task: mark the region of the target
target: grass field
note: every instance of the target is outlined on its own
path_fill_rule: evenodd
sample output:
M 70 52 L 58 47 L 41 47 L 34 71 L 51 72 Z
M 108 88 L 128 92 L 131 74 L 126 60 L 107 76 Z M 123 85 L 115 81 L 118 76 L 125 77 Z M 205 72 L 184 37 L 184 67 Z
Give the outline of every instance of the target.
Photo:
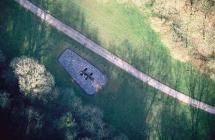
M 213 139 L 215 132 L 214 124 L 215 120 L 214 116 L 208 114 L 191 108 L 172 99 L 150 88 L 138 80 L 117 68 L 100 57 L 85 49 L 80 45 L 39 20 L 38 18 L 17 5 L 13 0 L 4 0 L 0 5 L 1 10 L 0 17 L 0 43 L 1 47 L 6 53 L 9 60 L 13 57 L 23 55 L 35 57 L 45 64 L 48 70 L 55 76 L 57 86 L 68 88 L 73 88 L 77 95 L 83 99 L 84 103 L 96 106 L 103 110 L 106 121 L 133 139 L 144 139 L 148 138 L 153 139 L 189 139 L 193 138 L 206 139 Z M 33 0 L 32 1 L 51 12 L 55 16 L 78 30 L 136 67 L 163 82 L 183 92 L 187 93 L 208 103 L 215 105 L 215 97 L 214 92 L 215 82 L 209 79 L 207 75 L 202 75 L 189 65 L 173 60 L 170 56 L 166 48 L 160 43 L 159 36 L 153 32 L 147 22 L 147 17 L 139 13 L 138 10 L 131 6 L 118 4 L 113 1 L 107 3 L 103 3 L 96 0 L 75 0 L 71 1 L 67 0 L 57 1 L 45 0 L 47 1 Z M 86 96 L 82 90 L 71 80 L 69 76 L 57 62 L 58 55 L 68 46 L 86 58 L 92 63 L 108 75 L 109 81 L 106 87 L 95 96 Z
M 200 100 L 202 100 L 212 105 L 215 105 L 215 97 L 214 92 L 215 82 L 206 75 L 202 75 L 189 65 L 184 63 L 181 63 L 171 58 L 167 49 L 161 43 L 158 35 L 152 30 L 147 22 L 147 15 L 143 15 L 134 7 L 125 4 L 121 5 L 112 0 L 106 2 L 102 1 L 76 0 L 71 1 L 67 0 L 60 1 L 42 0 L 30 0 L 44 9 L 46 9 L 55 16 L 76 29 L 94 40 L 109 50 L 144 72 L 161 81 L 166 84 L 176 88 L 177 90 L 189 95 Z M 206 86 L 202 87 L 196 85 L 203 85 L 203 83 L 207 84 L 207 89 L 205 89 Z M 196 83 L 195 87 L 193 87 L 192 82 Z M 204 88 L 203 92 L 199 92 L 202 88 Z M 175 86 L 177 81 L 177 88 Z

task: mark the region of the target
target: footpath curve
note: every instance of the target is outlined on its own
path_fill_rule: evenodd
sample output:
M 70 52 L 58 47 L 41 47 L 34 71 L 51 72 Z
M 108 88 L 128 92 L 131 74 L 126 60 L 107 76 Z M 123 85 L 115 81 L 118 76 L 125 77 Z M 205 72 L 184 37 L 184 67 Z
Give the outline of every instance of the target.
M 195 108 L 200 109 L 211 114 L 215 114 L 215 107 L 212 106 L 192 98 L 182 93 L 177 91 L 166 85 L 158 81 L 138 70 L 134 67 L 121 59 L 107 50 L 103 48 L 83 35 L 67 25 L 62 22 L 41 9 L 33 4 L 27 0 L 14 0 L 26 9 L 30 11 L 52 26 L 53 27 L 62 32 L 85 47 L 104 58 L 113 64 L 142 81 L 152 87 L 162 92 L 163 93 L 176 99 Z

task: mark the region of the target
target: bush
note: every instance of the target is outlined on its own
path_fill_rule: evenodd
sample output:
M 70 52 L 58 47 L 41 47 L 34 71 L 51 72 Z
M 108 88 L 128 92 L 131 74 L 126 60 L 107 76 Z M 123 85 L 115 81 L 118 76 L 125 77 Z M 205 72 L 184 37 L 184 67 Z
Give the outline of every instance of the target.
M 24 57 L 15 58 L 10 64 L 13 69 L 15 74 L 18 79 L 19 86 L 21 91 L 22 92 L 26 95 L 30 94 L 30 92 L 32 96 L 36 96 L 40 95 L 44 93 L 49 93 L 52 89 L 55 84 L 53 76 L 48 72 L 47 72 L 45 67 L 44 66 L 44 65 L 39 64 L 37 60 L 23 56 Z

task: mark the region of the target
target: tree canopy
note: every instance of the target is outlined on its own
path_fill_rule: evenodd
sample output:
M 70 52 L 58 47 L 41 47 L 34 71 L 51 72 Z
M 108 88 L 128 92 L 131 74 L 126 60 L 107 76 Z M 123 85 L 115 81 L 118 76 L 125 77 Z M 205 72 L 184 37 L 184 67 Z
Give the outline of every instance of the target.
M 32 96 L 43 94 L 41 93 L 46 93 L 50 92 L 55 84 L 54 78 L 53 77 L 50 72 L 47 71 L 45 67 L 36 60 L 32 58 L 27 58 L 29 57 L 21 56 L 23 57 L 19 57 L 12 60 L 11 64 L 10 64 L 13 69 L 16 76 L 17 77 L 20 89 L 20 91 L 27 95 L 28 95 L 30 92 Z

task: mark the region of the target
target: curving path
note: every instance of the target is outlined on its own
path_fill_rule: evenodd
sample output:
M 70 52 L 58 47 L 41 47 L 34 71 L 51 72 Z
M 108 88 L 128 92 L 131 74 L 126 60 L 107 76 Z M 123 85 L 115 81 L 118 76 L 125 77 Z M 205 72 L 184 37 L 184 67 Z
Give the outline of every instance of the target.
M 58 30 L 62 32 L 82 45 L 90 50 L 104 58 L 118 67 L 132 75 L 138 79 L 143 81 L 143 82 L 156 89 L 164 93 L 165 94 L 174 98 L 195 108 L 197 108 L 207 112 L 215 115 L 215 107 L 211 106 L 200 101 L 194 99 L 165 85 L 145 74 L 138 70 L 134 67 L 121 59 L 87 38 L 78 32 L 52 16 L 48 13 L 44 11 L 27 0 L 14 0 L 18 3 L 23 7 L 36 15 Z

